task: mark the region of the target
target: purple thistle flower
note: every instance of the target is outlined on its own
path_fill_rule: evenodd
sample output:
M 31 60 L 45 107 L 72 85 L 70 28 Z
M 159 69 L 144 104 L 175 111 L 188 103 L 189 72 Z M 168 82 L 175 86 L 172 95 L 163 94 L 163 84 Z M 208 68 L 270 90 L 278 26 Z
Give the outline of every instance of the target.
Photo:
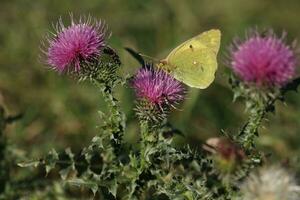
M 281 38 L 279 38 L 270 31 L 269 33 L 263 36 L 256 32 L 249 37 L 246 41 L 240 43 L 236 43 L 233 48 L 231 52 L 231 65 L 234 72 L 244 81 L 250 83 L 254 83 L 258 86 L 266 85 L 267 86 L 282 86 L 286 84 L 295 74 L 296 61 L 296 57 L 291 47 L 285 44 L 284 40 L 284 36 Z
M 78 23 L 74 22 L 73 18 L 71 16 L 71 26 L 65 27 L 60 19 L 56 29 L 55 37 L 48 39 L 49 46 L 46 52 L 47 59 L 47 63 L 55 70 L 61 73 L 66 72 L 77 72 L 80 70 L 80 66 L 81 62 L 92 60 L 98 57 L 100 53 L 101 48 L 105 46 L 105 27 L 101 21 L 95 21 L 95 23 L 91 23 L 91 18 L 89 17 L 85 20 L 80 19 Z
M 185 90 L 182 84 L 167 73 L 162 70 L 156 70 L 151 67 L 146 67 L 140 69 L 135 76 L 132 83 L 134 89 L 138 98 L 146 100 L 152 104 L 159 105 L 159 106 L 166 105 L 173 105 L 180 102 L 184 98 L 184 94 Z

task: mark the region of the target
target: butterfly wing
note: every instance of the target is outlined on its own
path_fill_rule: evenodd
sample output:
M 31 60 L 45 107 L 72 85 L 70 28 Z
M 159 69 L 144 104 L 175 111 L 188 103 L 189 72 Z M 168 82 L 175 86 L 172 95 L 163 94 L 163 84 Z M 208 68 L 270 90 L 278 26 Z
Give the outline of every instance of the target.
M 193 51 L 186 49 L 182 51 L 177 55 L 173 57 L 169 61 L 167 65 L 168 71 L 178 80 L 186 84 L 191 87 L 194 87 L 202 89 L 207 88 L 211 84 L 214 79 L 217 67 L 216 54 L 206 48 L 198 48 Z
M 185 42 L 173 50 L 168 56 L 165 60 L 166 62 L 164 68 L 168 70 L 176 79 L 186 84 L 191 87 L 201 88 L 202 89 L 207 88 L 211 84 L 214 79 L 217 68 L 217 55 L 220 45 L 220 39 L 221 35 L 219 30 L 210 30 L 199 35 Z
M 198 41 L 203 44 L 207 47 L 217 55 L 218 51 L 219 51 L 221 40 L 221 34 L 220 30 L 216 29 L 215 29 L 208 31 L 204 32 L 201 34 L 195 37 L 194 36 L 194 40 Z

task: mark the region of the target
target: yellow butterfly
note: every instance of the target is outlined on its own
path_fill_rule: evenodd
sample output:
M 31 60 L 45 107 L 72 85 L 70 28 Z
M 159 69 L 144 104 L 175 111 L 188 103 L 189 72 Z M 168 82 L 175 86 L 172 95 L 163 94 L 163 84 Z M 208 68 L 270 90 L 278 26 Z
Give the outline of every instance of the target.
M 183 43 L 177 47 L 164 59 L 159 62 L 158 67 L 163 69 L 170 73 L 174 78 L 182 82 L 191 87 L 203 89 L 208 87 L 213 81 L 215 77 L 215 73 L 217 69 L 217 54 L 219 50 L 220 46 L 221 38 L 221 34 L 220 30 L 212 29 L 201 34 Z

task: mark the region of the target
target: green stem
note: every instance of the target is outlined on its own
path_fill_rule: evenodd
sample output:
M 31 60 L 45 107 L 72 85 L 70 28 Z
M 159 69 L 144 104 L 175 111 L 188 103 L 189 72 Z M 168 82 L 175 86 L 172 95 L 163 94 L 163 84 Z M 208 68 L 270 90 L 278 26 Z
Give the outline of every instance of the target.
M 158 141 L 158 133 L 154 131 L 151 131 L 151 129 L 148 122 L 144 121 L 142 121 L 141 124 L 141 171 L 142 171 L 148 167 L 151 163 L 150 164 L 149 153 L 150 153 L 152 148 L 154 148 Z
M 238 137 L 239 137 L 239 141 L 242 143 L 243 147 L 247 150 L 253 150 L 255 147 L 255 138 L 258 137 L 258 130 L 265 116 L 266 112 L 266 107 L 257 107 L 256 109 L 252 109 L 250 112 L 250 114 L 249 118 L 247 122 L 244 126 Z
M 108 131 L 109 129 L 109 134 L 107 135 L 107 139 L 109 139 L 111 144 L 114 149 L 114 152 L 118 155 L 122 152 L 123 146 L 123 137 L 125 130 L 125 115 L 121 110 L 119 105 L 119 101 L 114 97 L 112 89 L 115 86 L 111 85 L 102 83 L 98 81 L 93 82 L 95 83 L 100 90 L 105 102 L 106 102 L 109 109 L 109 114 L 103 119 L 105 119 L 105 123 L 102 130 L 104 131 Z
M 250 105 L 249 108 L 249 112 L 250 110 L 249 117 L 247 123 L 246 123 L 238 136 L 238 139 L 246 150 L 250 152 L 254 150 L 255 148 L 255 138 L 259 136 L 258 134 L 258 130 L 260 127 L 263 120 L 266 116 L 267 113 L 272 111 L 275 109 L 274 105 L 276 101 L 277 100 L 281 98 L 280 93 L 274 93 L 274 94 L 263 97 L 263 95 L 260 96 L 260 98 L 253 100 L 253 99 L 248 102 L 246 102 Z

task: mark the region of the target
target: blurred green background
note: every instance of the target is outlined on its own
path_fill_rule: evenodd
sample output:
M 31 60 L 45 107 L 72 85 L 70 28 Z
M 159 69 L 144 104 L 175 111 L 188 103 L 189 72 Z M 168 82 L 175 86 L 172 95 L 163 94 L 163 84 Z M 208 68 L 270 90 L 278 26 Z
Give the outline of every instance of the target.
M 228 46 L 234 37 L 239 36 L 243 37 L 246 29 L 253 27 L 265 28 L 272 28 L 280 34 L 284 30 L 288 32 L 288 39 L 300 38 L 300 0 L 184 0 L 90 0 L 86 1 L 78 0 L 0 0 L 0 102 L 4 102 L 10 114 L 24 113 L 24 117 L 15 124 L 9 127 L 7 131 L 11 143 L 24 150 L 31 156 L 38 156 L 48 151 L 53 147 L 60 148 L 72 147 L 75 151 L 86 145 L 95 134 L 100 134 L 95 127 L 102 123 L 96 111 L 104 107 L 101 97 L 94 87 L 86 83 L 78 83 L 65 76 L 59 76 L 44 65 L 41 56 L 41 42 L 46 34 L 53 30 L 52 26 L 61 17 L 68 24 L 71 11 L 75 17 L 89 14 L 95 17 L 106 21 L 112 33 L 109 43 L 118 51 L 123 63 L 121 73 L 125 75 L 134 73 L 139 66 L 137 62 L 129 56 L 123 47 L 130 47 L 156 58 L 162 58 L 167 55 L 170 50 L 187 39 L 211 28 L 219 28 L 222 32 L 222 43 L 219 58 L 220 63 L 216 81 L 206 90 L 190 90 L 186 102 L 177 110 L 172 113 L 171 120 L 176 127 L 184 131 L 186 137 L 177 139 L 183 143 L 187 141 L 199 146 L 205 139 L 218 135 L 221 129 L 235 133 L 243 123 L 246 117 L 242 103 L 233 103 L 231 90 L 228 86 L 226 68 L 222 63 L 226 55 Z M 261 130 L 260 146 L 281 160 L 300 153 L 300 95 L 289 93 L 287 100 L 287 106 L 279 102 L 276 115 L 270 115 L 270 121 L 264 122 L 265 128 Z M 118 88 L 118 96 L 122 101 L 123 109 L 128 115 L 128 125 L 126 137 L 130 142 L 136 136 L 138 128 L 133 111 L 133 95 L 130 87 Z

